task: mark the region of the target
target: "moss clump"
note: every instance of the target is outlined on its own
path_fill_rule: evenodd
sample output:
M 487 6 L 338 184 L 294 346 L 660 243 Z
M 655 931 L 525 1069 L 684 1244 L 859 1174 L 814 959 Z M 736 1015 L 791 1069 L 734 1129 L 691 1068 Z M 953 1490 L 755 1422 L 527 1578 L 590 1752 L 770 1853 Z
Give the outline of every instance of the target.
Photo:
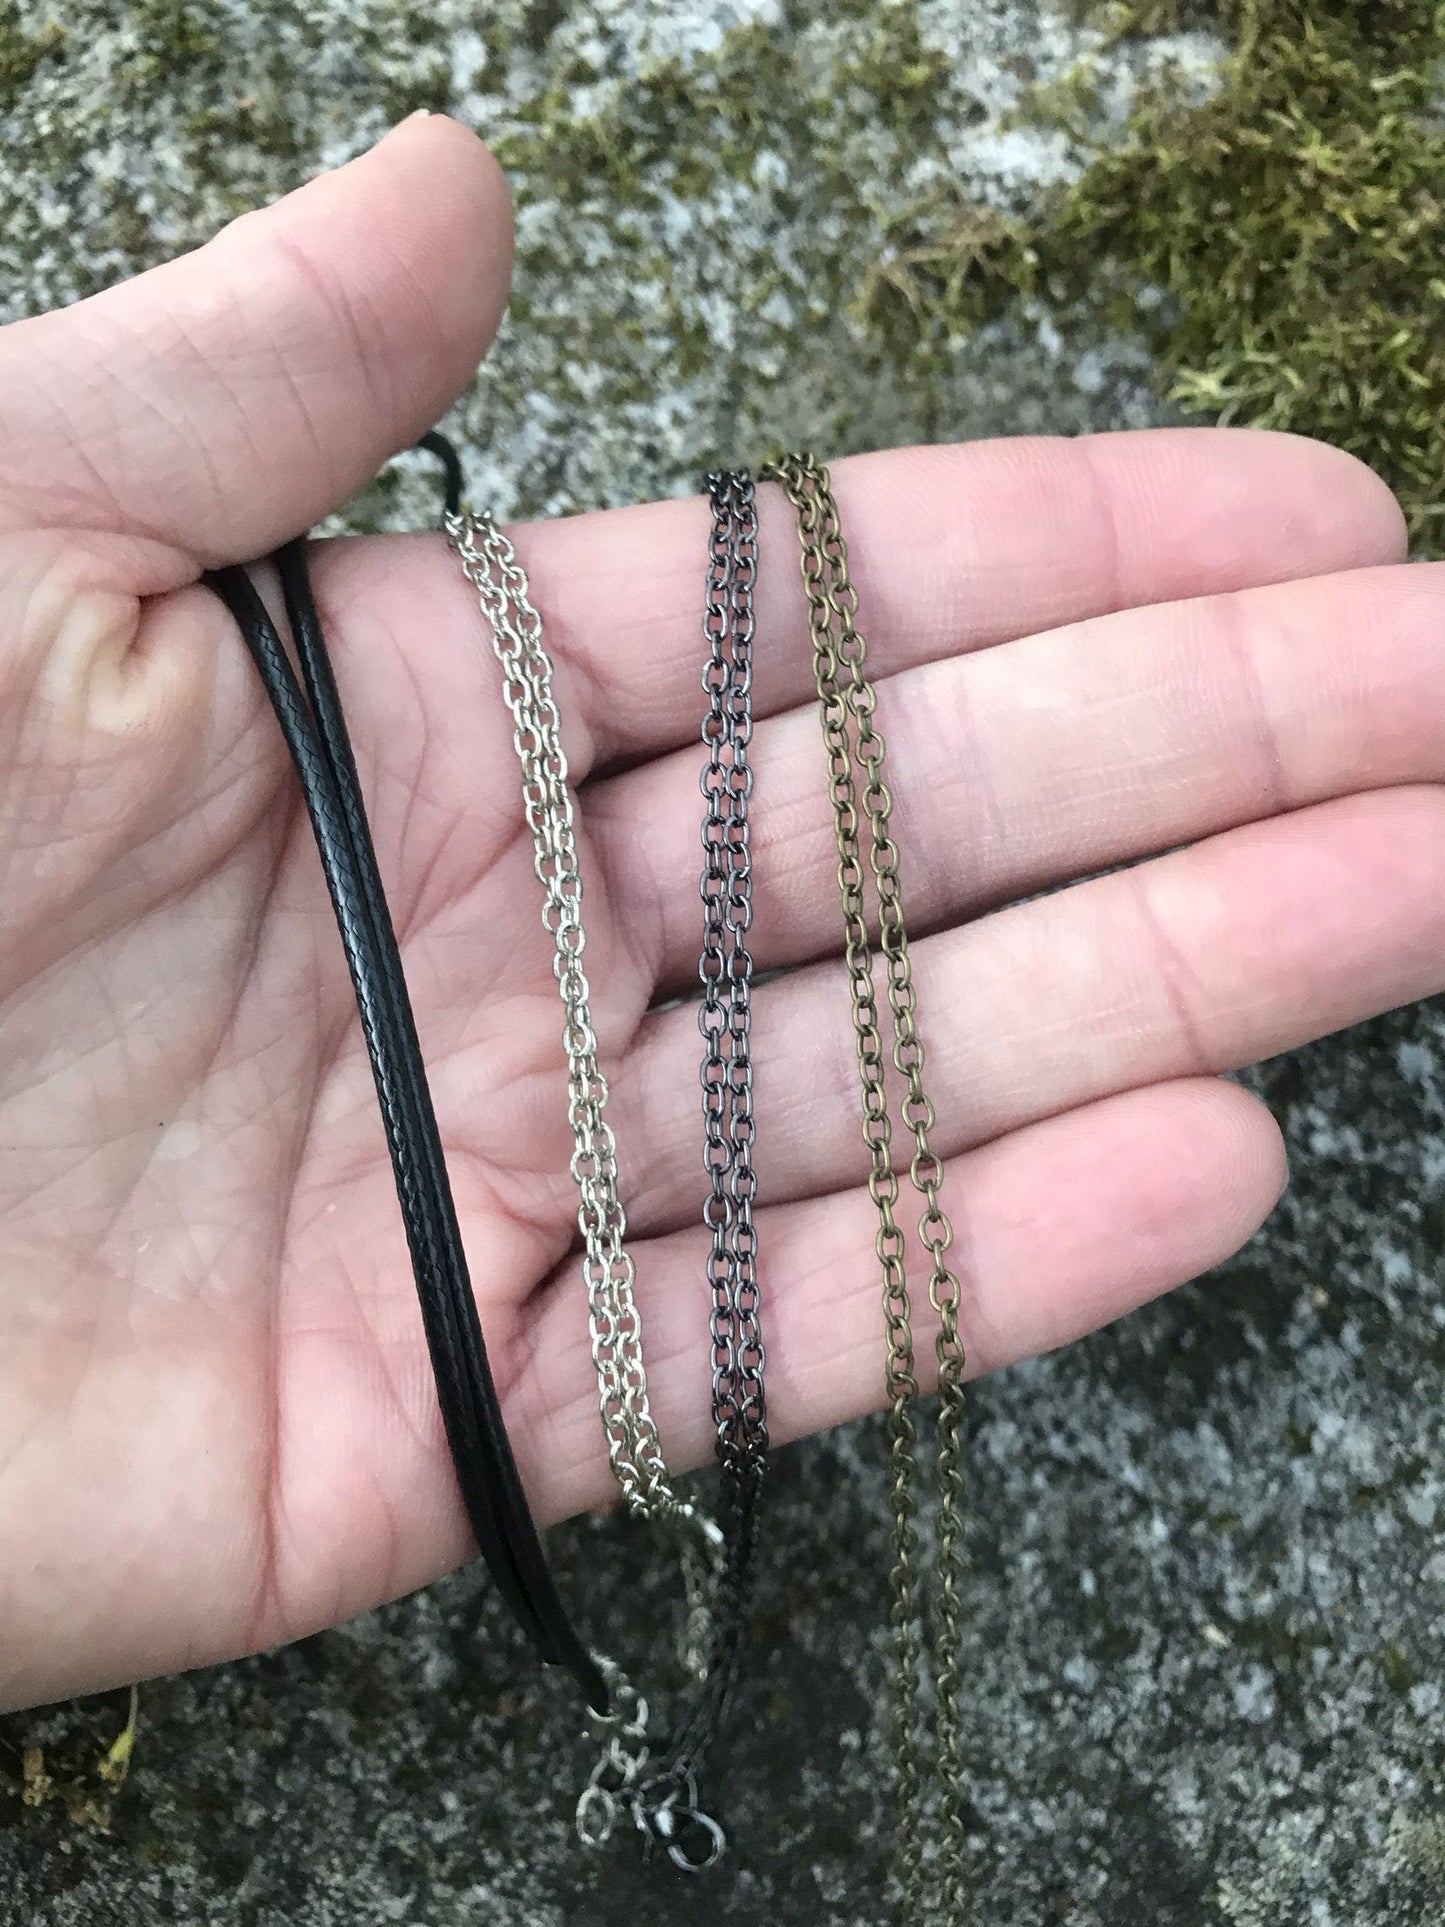
M 1445 550 L 1445 131 L 1438 114 L 1445 27 L 1442 0 L 1223 0 L 1219 19 L 1232 41 L 1212 92 L 1202 101 L 1177 71 L 1144 88 L 1122 138 L 1093 150 L 1081 179 L 1038 217 L 1039 280 L 1062 313 L 1140 326 L 1152 342 L 1162 389 L 1186 408 L 1220 419 L 1317 435 L 1359 455 L 1397 488 L 1419 547 Z
M 1445 56 L 1445 0 L 1080 0 L 1073 9 L 1112 45 L 1127 37 L 1212 23 L 1228 40 L 1224 57 L 1208 82 L 1178 62 L 1142 82 L 1123 127 L 1110 124 L 1091 60 L 1031 95 L 1015 119 L 1063 132 L 1082 168 L 1074 185 L 1010 216 L 968 205 L 945 184 L 892 222 L 891 245 L 853 307 L 862 328 L 895 359 L 929 374 L 943 370 L 962 336 L 1023 296 L 1038 296 L 1065 327 L 1142 334 L 1152 347 L 1157 386 L 1184 409 L 1216 419 L 1315 435 L 1360 455 L 1397 489 L 1419 548 L 1445 553 L 1445 126 L 1439 113 Z
M 1210 24 L 1216 11 L 1210 0 L 1073 0 L 1068 12 L 1076 22 L 1095 26 L 1103 32 L 1109 42 L 1135 37 L 1146 37 L 1178 32 Z
M 0 0 L 0 109 L 13 107 L 46 59 L 62 50 L 66 41 L 66 32 L 57 22 L 50 21 L 37 30 L 29 30 L 22 19 L 18 0 Z
M 1104 297 L 1124 300 L 1154 340 L 1163 386 L 1183 406 L 1225 419 L 1316 434 L 1360 455 L 1398 488 L 1418 542 L 1440 547 L 1445 433 L 1445 133 L 1434 114 L 1445 47 L 1445 9 L 1437 1 L 1235 0 L 1225 10 L 1235 41 L 1212 98 L 1190 106 L 1176 78 L 1160 81 L 1137 105 L 1124 143 L 1098 155 L 1052 216 L 1047 247 L 1049 278 L 1063 304 L 1084 308 Z M 1140 296 L 1157 287 L 1169 298 L 1152 310 Z
M 850 304 L 849 313 L 874 357 L 911 370 L 925 398 L 949 369 L 965 338 L 1017 295 L 1034 291 L 1040 261 L 1028 225 L 982 203 L 952 180 L 942 180 L 915 201 L 882 219 L 880 247 Z
M 1419 1679 L 1419 1675 L 1405 1650 L 1397 1644 L 1392 1644 L 1380 1650 L 1375 1656 L 1376 1664 L 1387 1683 L 1395 1693 L 1403 1695 L 1409 1692 Z

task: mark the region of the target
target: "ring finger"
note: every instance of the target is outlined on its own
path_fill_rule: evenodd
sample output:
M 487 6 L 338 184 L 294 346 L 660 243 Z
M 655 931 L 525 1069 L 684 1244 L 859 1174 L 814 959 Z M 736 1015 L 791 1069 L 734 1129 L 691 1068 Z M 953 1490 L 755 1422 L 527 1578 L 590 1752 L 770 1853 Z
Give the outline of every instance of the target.
M 939 1152 L 946 1157 L 1040 1119 L 1136 1086 L 1242 1066 L 1445 986 L 1445 792 L 1417 787 L 1354 796 L 1208 839 L 1197 846 L 1030 901 L 914 946 L 914 970 Z M 867 1165 L 859 1124 L 850 1004 L 841 964 L 830 961 L 776 979 L 756 992 L 753 1045 L 760 1143 L 766 1141 L 766 1200 L 800 1199 L 861 1181 Z M 651 1015 L 613 1085 L 621 1170 L 636 1186 L 626 1200 L 630 1223 L 646 1234 L 696 1217 L 702 1191 L 696 1064 L 699 1046 L 694 1008 L 679 1005 Z
M 1135 860 L 1224 829 L 1370 786 L 1445 778 L 1437 716 L 1445 699 L 1445 566 L 1368 570 L 1127 611 L 908 670 L 880 684 L 878 714 L 885 739 L 911 927 L 923 931 L 1114 864 Z M 665 991 L 696 981 L 701 749 L 688 749 L 585 789 L 583 818 L 614 901 L 626 907 L 633 947 L 649 947 L 654 980 Z M 798 708 L 759 724 L 751 753 L 757 782 L 752 813 L 755 960 L 762 968 L 791 964 L 840 949 L 834 834 L 816 709 Z

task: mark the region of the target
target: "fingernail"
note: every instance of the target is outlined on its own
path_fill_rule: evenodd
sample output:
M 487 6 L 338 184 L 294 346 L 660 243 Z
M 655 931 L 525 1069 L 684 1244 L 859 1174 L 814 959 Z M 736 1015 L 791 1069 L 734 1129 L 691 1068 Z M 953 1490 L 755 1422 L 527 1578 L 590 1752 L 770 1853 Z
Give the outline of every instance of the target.
M 378 145 L 383 143 L 399 131 L 417 120 L 431 117 L 430 109 L 420 108 L 407 115 L 400 121 L 394 124 L 385 131 L 380 138 Z

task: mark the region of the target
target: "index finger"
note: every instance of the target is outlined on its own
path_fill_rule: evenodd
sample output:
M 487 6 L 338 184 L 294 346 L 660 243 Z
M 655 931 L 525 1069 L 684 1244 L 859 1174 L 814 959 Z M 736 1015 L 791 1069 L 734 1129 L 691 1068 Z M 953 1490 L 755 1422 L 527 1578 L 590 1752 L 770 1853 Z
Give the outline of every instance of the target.
M 1073 439 L 1035 437 L 905 449 L 841 459 L 831 468 L 875 677 L 1114 610 L 1398 560 L 1407 552 L 1403 518 L 1386 486 L 1352 456 L 1300 437 L 1237 429 L 1160 429 Z M 525 526 L 512 531 L 570 701 L 580 703 L 593 743 L 592 763 L 660 753 L 694 739 L 700 718 L 702 584 L 710 517 L 705 498 L 693 497 Z M 776 487 L 761 487 L 755 704 L 759 717 L 806 702 L 812 691 L 807 622 L 792 515 Z

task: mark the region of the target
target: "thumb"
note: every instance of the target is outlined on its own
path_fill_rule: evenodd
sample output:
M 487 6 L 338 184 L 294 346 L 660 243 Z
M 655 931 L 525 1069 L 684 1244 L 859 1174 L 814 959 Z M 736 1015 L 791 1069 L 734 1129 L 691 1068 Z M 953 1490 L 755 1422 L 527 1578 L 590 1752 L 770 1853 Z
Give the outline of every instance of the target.
M 242 217 L 200 250 L 73 307 L 0 329 L 0 532 L 52 530 L 100 560 L 111 587 L 144 596 L 177 586 L 207 565 L 253 558 L 303 530 L 342 501 L 445 411 L 472 376 L 505 307 L 511 267 L 511 222 L 505 182 L 485 146 L 456 122 L 428 115 L 404 122 L 370 152 L 260 212 Z

